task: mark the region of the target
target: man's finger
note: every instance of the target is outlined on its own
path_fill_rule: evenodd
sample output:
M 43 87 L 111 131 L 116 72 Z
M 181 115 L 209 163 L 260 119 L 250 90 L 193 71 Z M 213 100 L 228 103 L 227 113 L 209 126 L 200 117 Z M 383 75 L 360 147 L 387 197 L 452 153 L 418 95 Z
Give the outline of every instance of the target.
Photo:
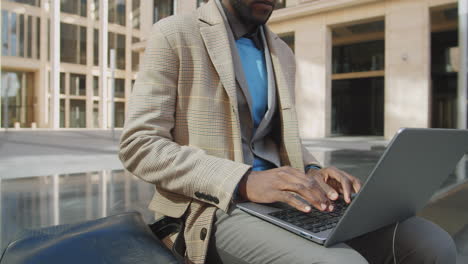
M 300 200 L 296 198 L 296 196 L 290 192 L 286 191 L 281 191 L 283 192 L 278 192 L 279 197 L 280 196 L 278 200 L 284 202 L 300 211 L 307 213 L 309 213 L 311 210 L 311 206 Z
M 350 203 L 351 201 L 351 181 L 339 171 L 337 170 L 332 170 L 334 169 L 330 170 L 329 169 L 330 177 L 340 182 L 341 186 L 343 190 L 342 190 L 346 203 Z
M 307 182 L 294 183 L 292 182 L 284 182 L 281 190 L 292 192 L 298 195 L 313 206 L 319 210 L 323 211 L 328 209 L 330 204 L 329 200 L 327 198 L 323 192 L 318 186 L 314 187 L 314 186 L 307 185 Z
M 352 182 L 354 192 L 356 193 L 359 192 L 362 186 L 361 181 L 357 178 L 344 171 L 340 171 Z
M 334 200 L 338 199 L 339 196 L 338 191 L 340 190 L 335 190 L 332 186 L 328 185 L 323 179 L 323 177 L 319 176 L 317 177 L 315 177 L 314 180 L 316 181 L 326 194 L 327 196 L 330 200 Z

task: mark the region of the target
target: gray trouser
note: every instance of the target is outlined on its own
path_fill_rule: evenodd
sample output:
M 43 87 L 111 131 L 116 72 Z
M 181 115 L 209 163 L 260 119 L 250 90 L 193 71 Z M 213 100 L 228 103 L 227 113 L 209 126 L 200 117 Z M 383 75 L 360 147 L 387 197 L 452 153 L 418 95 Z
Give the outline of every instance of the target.
M 394 264 L 392 245 L 393 240 L 394 226 L 386 227 L 351 240 L 346 243 L 341 243 L 329 248 L 324 247 L 243 212 L 235 207 L 229 214 L 217 209 L 215 223 L 209 249 L 207 263 L 271 264 L 352 263 L 385 263 Z M 399 224 L 396 234 L 395 245 L 395 251 L 397 263 L 425 263 L 456 264 L 456 249 L 453 240 L 446 232 L 436 225 L 419 217 L 413 217 Z

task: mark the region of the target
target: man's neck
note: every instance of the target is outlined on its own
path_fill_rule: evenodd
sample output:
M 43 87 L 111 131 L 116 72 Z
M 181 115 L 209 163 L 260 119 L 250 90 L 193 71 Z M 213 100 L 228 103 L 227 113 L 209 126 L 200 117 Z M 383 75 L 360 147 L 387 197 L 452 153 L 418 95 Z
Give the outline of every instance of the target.
M 227 12 L 238 20 L 244 26 L 247 31 L 247 33 L 252 33 L 256 31 L 258 27 L 259 26 L 249 23 L 248 23 L 241 18 L 238 13 L 234 8 L 229 1 L 230 0 L 220 0 L 220 2 L 223 7 Z

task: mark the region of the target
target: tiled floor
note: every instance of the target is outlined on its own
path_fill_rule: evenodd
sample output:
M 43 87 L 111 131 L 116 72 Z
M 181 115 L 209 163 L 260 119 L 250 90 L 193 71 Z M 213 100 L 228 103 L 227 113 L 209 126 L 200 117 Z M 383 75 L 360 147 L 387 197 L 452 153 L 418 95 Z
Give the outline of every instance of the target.
M 0 248 L 4 247 L 17 233 L 23 229 L 78 222 L 102 217 L 124 211 L 135 210 L 141 212 L 148 223 L 152 221 L 153 215 L 146 207 L 153 194 L 153 186 L 138 179 L 128 176 L 121 171 L 103 171 L 99 172 L 9 179 L 0 180 L 0 208 L 1 214 L 0 221 Z M 441 187 L 444 192 L 436 194 L 431 203 L 419 214 L 440 225 L 454 237 L 460 252 L 460 259 L 468 255 L 468 183 L 464 183 L 467 175 L 457 176 L 453 173 Z M 382 150 L 338 150 L 325 153 L 327 164 L 332 164 L 351 173 L 364 180 L 370 172 L 382 153 Z

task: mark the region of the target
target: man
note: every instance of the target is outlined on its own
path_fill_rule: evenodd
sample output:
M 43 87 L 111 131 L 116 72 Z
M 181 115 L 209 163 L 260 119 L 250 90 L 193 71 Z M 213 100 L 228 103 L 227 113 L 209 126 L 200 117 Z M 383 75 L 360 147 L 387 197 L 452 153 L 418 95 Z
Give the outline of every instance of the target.
M 331 248 L 325 248 L 246 214 L 235 208 L 235 202 L 247 200 L 255 202 L 285 202 L 302 211 L 310 211 L 312 206 L 319 210 L 333 211 L 333 202 L 341 193 L 348 204 L 352 192 L 358 192 L 362 185 L 356 178 L 335 168 L 322 168 L 300 142 L 294 106 L 295 66 L 294 56 L 286 44 L 264 25 L 274 9 L 275 0 L 213 0 L 191 14 L 161 20 L 153 27 L 130 101 L 129 111 L 121 141 L 120 158 L 129 172 L 155 185 L 155 196 L 148 207 L 159 214 L 183 219 L 185 223 L 184 236 L 187 260 L 194 263 L 353 263 L 393 263 L 393 242 L 396 249 L 395 256 L 399 263 L 454 263 L 454 245 L 450 237 L 435 225 L 419 218 L 413 218 L 399 224 L 397 238 L 393 241 L 393 227 L 386 228 Z M 428 238 L 436 236 L 437 242 Z

